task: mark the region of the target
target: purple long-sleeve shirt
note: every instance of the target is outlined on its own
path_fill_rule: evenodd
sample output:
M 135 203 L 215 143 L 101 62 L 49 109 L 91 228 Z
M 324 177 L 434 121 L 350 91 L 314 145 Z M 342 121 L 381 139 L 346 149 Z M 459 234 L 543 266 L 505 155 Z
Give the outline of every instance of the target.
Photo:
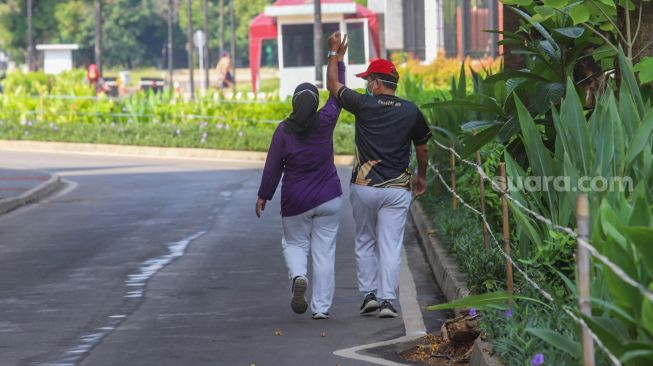
M 299 139 L 296 135 L 284 131 L 285 122 L 280 123 L 272 138 L 261 180 L 258 196 L 266 200 L 271 200 L 283 174 L 281 194 L 281 214 L 285 217 L 299 215 L 341 195 L 342 191 L 340 182 L 334 162 L 333 133 L 341 108 L 337 100 L 331 96 L 319 112 L 319 126 L 303 139 Z M 345 64 L 339 61 L 338 65 L 340 82 L 344 84 Z

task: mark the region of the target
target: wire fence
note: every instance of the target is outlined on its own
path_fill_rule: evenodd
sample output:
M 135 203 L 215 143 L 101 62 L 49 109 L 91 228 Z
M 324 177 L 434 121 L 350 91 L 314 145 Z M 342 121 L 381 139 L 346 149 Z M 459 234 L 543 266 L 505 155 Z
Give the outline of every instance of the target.
M 468 203 L 455 190 L 455 161 L 461 161 L 473 168 L 481 178 L 481 186 L 483 181 L 488 181 L 503 200 L 513 202 L 514 206 L 527 213 L 533 218 L 558 231 L 565 233 L 576 240 L 579 250 L 584 249 L 604 265 L 612 270 L 615 275 L 628 284 L 638 289 L 643 296 L 653 301 L 653 293 L 631 277 L 617 265 L 598 251 L 586 237 L 580 236 L 574 229 L 556 224 L 550 219 L 527 207 L 523 203 L 511 196 L 508 190 L 501 187 L 486 173 L 482 165 L 473 162 L 465 159 L 452 148 L 441 143 L 436 139 L 432 139 L 437 147 L 449 152 L 452 157 L 452 185 L 448 184 L 440 170 L 430 160 L 427 168 L 435 174 L 431 179 L 437 178 L 440 182 L 452 196 L 454 200 L 459 202 L 481 219 L 484 228 L 511 268 L 516 269 L 527 283 L 541 295 L 546 300 L 553 302 L 555 298 L 532 278 L 512 257 L 501 245 L 489 223 L 486 213 L 480 211 Z M 589 335 L 592 339 L 605 354 L 613 365 L 622 366 L 621 361 L 608 349 L 582 318 L 577 315 L 569 306 L 563 305 L 562 310 L 577 324 L 582 328 L 584 333 Z M 585 361 L 587 365 L 593 365 L 593 352 L 591 362 Z M 503 182 L 505 182 L 505 176 L 502 176 Z M 504 220 L 508 219 L 504 215 Z

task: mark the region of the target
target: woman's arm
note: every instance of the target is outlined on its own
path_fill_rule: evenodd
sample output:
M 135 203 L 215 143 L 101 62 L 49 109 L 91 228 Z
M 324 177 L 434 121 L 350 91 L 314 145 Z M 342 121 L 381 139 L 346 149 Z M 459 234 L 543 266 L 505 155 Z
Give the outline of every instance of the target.
M 337 98 L 330 94 L 329 98 L 324 106 L 320 111 L 320 120 L 331 123 L 336 123 L 338 119 L 341 110 L 341 106 Z M 344 84 L 345 80 L 345 66 L 344 62 L 340 61 L 338 63 L 339 81 Z
M 256 212 L 258 217 L 260 217 L 262 211 L 264 210 L 266 201 L 268 201 L 272 199 L 277 188 L 283 172 L 284 166 L 284 158 L 285 154 L 284 149 L 284 145 L 282 133 L 283 129 L 282 125 L 279 125 L 276 130 L 272 138 L 264 168 L 258 193 L 258 198 L 256 206 Z

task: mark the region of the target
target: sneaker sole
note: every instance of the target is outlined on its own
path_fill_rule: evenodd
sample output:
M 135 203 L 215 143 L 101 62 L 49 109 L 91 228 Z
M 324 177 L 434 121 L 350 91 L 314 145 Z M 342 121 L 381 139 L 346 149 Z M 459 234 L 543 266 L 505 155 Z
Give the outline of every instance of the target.
M 329 318 L 329 316 L 324 314 L 318 314 L 312 317 L 312 318 L 316 320 L 330 319 Z
M 293 285 L 293 296 L 291 302 L 291 307 L 294 312 L 298 314 L 302 314 L 305 313 L 308 307 L 308 304 L 305 297 L 305 293 L 307 288 L 307 282 L 302 278 L 297 278 Z
M 379 313 L 379 318 L 394 318 L 398 317 L 398 314 L 389 309 L 382 309 Z
M 371 300 L 366 304 L 364 308 L 360 310 L 360 315 L 365 315 L 363 316 L 371 315 L 380 308 L 380 304 L 375 300 Z

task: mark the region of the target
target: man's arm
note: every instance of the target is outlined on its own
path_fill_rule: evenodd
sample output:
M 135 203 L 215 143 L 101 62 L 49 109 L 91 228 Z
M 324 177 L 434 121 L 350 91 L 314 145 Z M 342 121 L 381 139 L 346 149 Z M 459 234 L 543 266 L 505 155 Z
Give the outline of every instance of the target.
M 415 146 L 415 150 L 418 164 L 418 170 L 417 175 L 413 180 L 413 192 L 415 197 L 416 197 L 422 194 L 426 191 L 426 173 L 428 162 L 428 141 L 431 137 L 432 133 L 422 113 L 418 109 L 416 113 L 416 119 L 412 134 L 412 139 Z
M 415 197 L 422 195 L 426 190 L 426 173 L 428 161 L 428 144 L 425 143 L 421 145 L 415 146 L 416 155 L 418 164 L 418 171 L 416 176 L 413 181 L 413 192 Z
M 331 94 L 333 96 L 337 98 L 337 94 L 341 87 L 344 86 L 338 79 L 338 57 L 332 56 L 328 58 L 327 75 L 327 87 Z M 341 36 L 340 32 L 335 32 L 330 36 L 328 40 L 329 50 L 337 53 L 343 43 L 341 40 Z

